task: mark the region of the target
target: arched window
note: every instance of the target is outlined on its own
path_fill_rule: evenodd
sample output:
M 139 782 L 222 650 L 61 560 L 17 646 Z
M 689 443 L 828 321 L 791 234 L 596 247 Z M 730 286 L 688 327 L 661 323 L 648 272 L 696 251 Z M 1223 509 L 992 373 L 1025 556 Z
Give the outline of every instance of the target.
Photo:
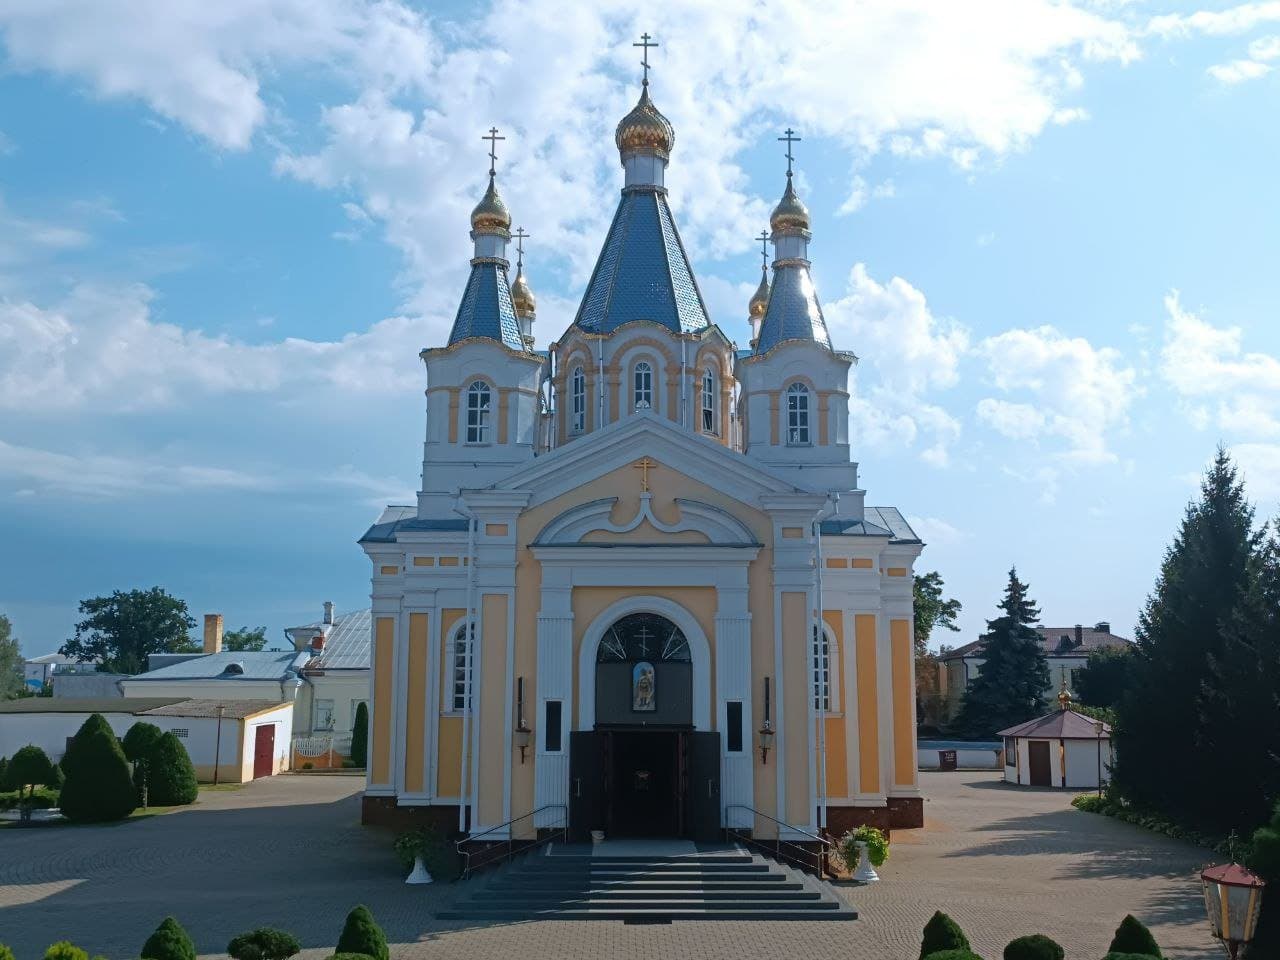
M 812 636 L 812 654 L 814 670 L 813 684 L 814 710 L 831 713 L 833 702 L 831 691 L 838 688 L 835 672 L 836 663 L 832 655 L 832 645 L 829 635 L 820 626 L 814 626 Z
M 712 434 L 719 434 L 716 415 L 716 380 L 714 371 L 709 366 L 704 372 L 701 385 L 701 398 L 702 428 L 704 432 Z
M 458 627 L 451 642 L 449 654 L 451 667 L 451 691 L 449 703 L 451 711 L 458 713 L 469 712 L 471 705 L 471 679 L 472 673 L 471 652 L 471 642 L 474 638 L 474 629 L 468 631 L 465 624 Z
M 640 361 L 635 365 L 633 379 L 633 405 L 636 410 L 653 408 L 653 375 L 651 365 L 645 361 Z
M 466 443 L 476 444 L 490 442 L 491 393 L 489 386 L 482 381 L 475 381 L 467 389 Z
M 582 432 L 585 428 L 586 396 L 585 375 L 582 367 L 578 366 L 573 369 L 571 376 L 571 430 L 575 433 Z
M 810 441 L 810 392 L 803 383 L 793 383 L 787 388 L 786 395 L 787 400 L 786 409 L 787 422 L 786 441 L 788 445 L 808 445 Z

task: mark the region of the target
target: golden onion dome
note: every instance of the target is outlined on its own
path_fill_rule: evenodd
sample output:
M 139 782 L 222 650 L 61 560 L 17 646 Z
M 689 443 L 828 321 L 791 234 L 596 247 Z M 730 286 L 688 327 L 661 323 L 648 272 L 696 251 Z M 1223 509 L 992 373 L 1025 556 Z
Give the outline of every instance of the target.
M 670 155 L 674 142 L 674 129 L 649 98 L 647 81 L 642 88 L 642 94 L 636 105 L 618 124 L 615 135 L 615 142 L 621 154 L 636 153 L 651 153 L 666 159 Z
M 808 231 L 810 227 L 810 217 L 807 209 L 795 192 L 790 174 L 788 176 L 786 188 L 780 201 L 771 214 L 770 222 L 773 230 L 782 232 L 800 230 Z
M 533 315 L 536 311 L 536 300 L 524 276 L 522 266 L 519 266 L 511 288 L 512 301 L 517 315 L 522 317 Z
M 508 232 L 511 224 L 511 215 L 505 203 L 497 192 L 493 175 L 491 173 L 488 187 L 483 197 L 471 214 L 472 230 L 479 232 Z
M 766 269 L 762 268 L 762 277 L 759 285 L 752 297 L 749 304 L 749 317 L 754 320 L 763 318 L 767 308 L 770 291 Z

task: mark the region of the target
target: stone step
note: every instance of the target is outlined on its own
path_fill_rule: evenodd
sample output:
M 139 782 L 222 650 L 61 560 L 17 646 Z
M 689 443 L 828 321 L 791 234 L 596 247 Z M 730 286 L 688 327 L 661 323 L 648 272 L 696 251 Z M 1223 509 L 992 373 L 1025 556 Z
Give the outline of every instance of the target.
M 793 889 L 761 891 L 704 891 L 660 889 L 646 890 L 542 890 L 525 893 L 501 891 L 486 891 L 494 895 L 485 900 L 476 898 L 466 901 L 473 904 L 498 901 L 505 903 L 566 902 L 586 900 L 635 901 L 661 900 L 708 901 L 759 902 L 798 901 L 817 901 L 822 897 L 819 892 L 802 890 L 797 887 Z M 495 895 L 500 892 L 504 894 L 500 899 Z
M 667 890 L 677 893 L 718 892 L 738 892 L 768 895 L 776 892 L 802 889 L 801 883 L 780 876 L 768 878 L 767 882 L 757 881 L 749 882 L 719 881 L 618 881 L 571 884 L 559 882 L 510 884 L 502 880 L 496 880 L 486 889 L 491 892 L 514 896 L 521 896 L 536 891 L 579 892 L 590 889 L 595 890 L 643 891 Z
M 689 908 L 677 905 L 669 907 L 655 907 L 643 909 L 604 907 L 588 909 L 550 909 L 526 911 L 498 908 L 487 910 L 454 909 L 440 912 L 438 918 L 444 920 L 463 920 L 499 922 L 513 922 L 525 920 L 620 920 L 626 922 L 640 922 L 661 923 L 679 920 L 732 920 L 851 921 L 857 919 L 857 912 L 850 909 L 814 910 L 797 909 L 789 905 L 781 905 L 774 909 L 763 909 L 753 905 L 749 908 L 731 907 Z

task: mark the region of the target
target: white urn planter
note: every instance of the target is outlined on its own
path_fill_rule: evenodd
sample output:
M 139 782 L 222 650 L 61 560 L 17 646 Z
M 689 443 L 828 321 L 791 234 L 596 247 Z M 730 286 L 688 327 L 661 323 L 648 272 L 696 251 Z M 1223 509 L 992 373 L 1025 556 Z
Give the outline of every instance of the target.
M 858 851 L 858 862 L 852 876 L 853 880 L 863 883 L 874 883 L 880 880 L 871 863 L 868 848 L 868 844 L 864 841 L 856 841 L 855 846 Z
M 422 858 L 420 855 L 415 858 L 414 866 L 410 874 L 405 881 L 406 884 L 429 884 L 433 882 L 433 879 L 426 867 Z

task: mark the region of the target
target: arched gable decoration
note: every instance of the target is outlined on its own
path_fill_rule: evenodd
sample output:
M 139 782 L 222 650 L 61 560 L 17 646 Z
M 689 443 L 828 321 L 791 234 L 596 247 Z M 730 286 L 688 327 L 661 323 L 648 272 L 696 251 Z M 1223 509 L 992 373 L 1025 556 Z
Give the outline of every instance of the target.
M 590 532 L 602 531 L 618 534 L 627 533 L 637 528 L 646 520 L 662 533 L 692 531 L 703 534 L 711 544 L 726 546 L 759 546 L 753 533 L 736 518 L 720 508 L 702 502 L 678 498 L 674 500 L 681 516 L 675 524 L 666 524 L 652 513 L 651 494 L 643 493 L 635 516 L 625 524 L 614 524 L 610 518 L 618 498 L 606 498 L 581 504 L 564 511 L 543 528 L 533 542 L 535 546 L 579 544 Z
M 592 730 L 595 724 L 595 671 L 600 643 L 607 631 L 620 619 L 632 613 L 653 613 L 666 618 L 678 627 L 687 641 L 693 672 L 693 693 L 692 716 L 695 729 L 704 731 L 711 730 L 711 702 L 710 647 L 706 635 L 696 620 L 685 608 L 665 598 L 641 595 L 623 598 L 602 611 L 585 631 L 579 653 L 578 678 L 579 730 Z

